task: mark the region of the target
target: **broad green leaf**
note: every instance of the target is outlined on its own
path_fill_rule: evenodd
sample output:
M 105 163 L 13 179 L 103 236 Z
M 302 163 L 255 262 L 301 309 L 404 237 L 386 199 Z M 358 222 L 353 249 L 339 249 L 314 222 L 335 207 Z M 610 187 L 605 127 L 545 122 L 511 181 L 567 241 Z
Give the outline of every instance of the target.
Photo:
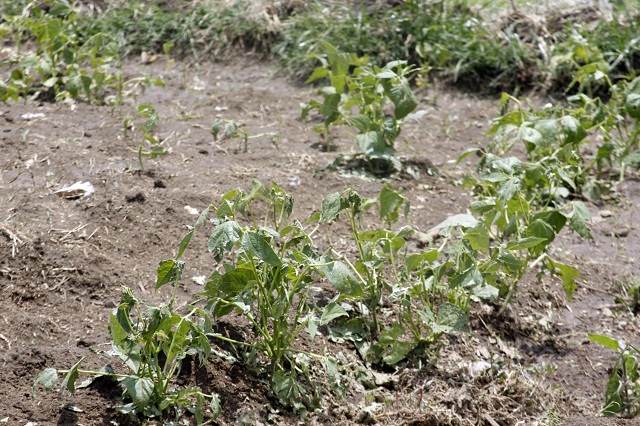
M 505 267 L 508 271 L 517 275 L 521 275 L 523 273 L 523 269 L 526 265 L 524 261 L 509 252 L 505 252 L 500 255 L 498 259 L 501 265 Z
M 58 383 L 58 377 L 57 370 L 53 368 L 46 368 L 38 374 L 36 378 L 33 383 L 33 391 L 35 394 L 35 388 L 38 384 L 42 384 L 46 390 L 49 390 Z
M 371 127 L 371 121 L 367 116 L 362 114 L 358 114 L 348 118 L 349 123 L 355 127 L 361 133 L 365 133 L 369 131 Z
M 219 397 L 217 394 L 213 394 L 211 398 L 211 403 L 210 401 L 209 407 L 212 413 L 212 416 L 214 420 L 218 418 L 220 416 L 221 412 L 221 402 Z
M 333 75 L 338 76 L 344 76 L 348 73 L 350 64 L 350 53 L 336 53 L 328 55 L 330 62 L 331 68 Z
M 521 182 L 519 178 L 514 177 L 510 178 L 501 185 L 498 191 L 499 199 L 505 203 L 510 200 L 511 200 L 518 190 Z
M 346 76 L 344 75 L 331 75 L 330 78 L 331 84 L 332 86 L 335 90 L 335 94 L 337 95 L 341 95 L 345 92 L 345 88 L 347 81 Z
M 414 342 L 402 341 L 394 341 L 388 345 L 385 349 L 384 354 L 382 358 L 385 363 L 389 365 L 394 365 L 406 358 L 408 354 L 412 351 L 415 346 Z
M 399 120 L 405 117 L 413 111 L 419 104 L 419 102 L 413 93 L 408 83 L 404 82 L 402 84 L 394 85 L 391 88 L 388 94 L 389 97 L 395 106 L 395 118 Z
M 563 283 L 563 287 L 566 295 L 570 302 L 572 301 L 573 295 L 577 286 L 575 279 L 579 277 L 579 273 L 578 269 L 572 266 L 550 259 L 550 263 L 552 266 L 555 272 L 560 274 Z
M 322 205 L 322 209 L 320 218 L 320 222 L 330 224 L 337 220 L 339 212 L 341 211 L 341 198 L 340 193 L 335 192 L 329 195 L 323 200 Z
M 619 345 L 619 341 L 615 339 L 602 335 L 588 333 L 588 337 L 592 342 L 597 343 L 605 347 L 613 350 L 618 352 L 620 348 Z
M 541 164 L 537 163 L 528 163 L 524 165 L 525 175 L 525 180 L 526 184 L 532 187 L 539 185 L 541 181 L 544 182 L 546 178 L 544 169 Z
M 333 55 L 338 53 L 337 49 L 332 45 L 324 40 L 320 40 L 324 53 L 326 53 L 328 55 Z
M 577 119 L 571 116 L 563 116 L 560 123 L 565 134 L 565 143 L 570 144 L 576 144 L 582 141 L 587 135 L 586 131 Z
M 85 94 L 89 99 L 91 95 L 91 86 L 93 81 L 92 78 L 86 75 L 81 75 L 80 77 L 81 83 Z
M 496 203 L 495 198 L 491 197 L 485 199 L 474 201 L 471 204 L 469 208 L 472 212 L 476 212 L 482 214 L 488 212 L 496 208 Z
M 193 236 L 195 228 L 190 226 L 188 226 L 188 231 L 187 233 L 180 242 L 178 252 L 175 259 L 179 259 L 183 254 L 185 250 L 189 244 Z
M 323 67 L 317 67 L 313 72 L 310 77 L 306 80 L 305 84 L 308 84 L 317 80 L 328 76 L 329 75 L 329 71 L 327 68 Z
M 71 394 L 75 393 L 75 383 L 78 377 L 78 368 L 85 358 L 83 356 L 79 361 L 70 368 L 62 382 L 60 387 L 66 388 Z
M 536 246 L 548 240 L 544 238 L 532 236 L 530 237 L 525 237 L 520 239 L 516 241 L 511 241 L 507 243 L 506 248 L 508 250 L 520 250 L 525 249 Z
M 572 205 L 572 210 L 570 214 L 570 218 L 569 229 L 575 232 L 583 238 L 593 240 L 593 237 L 589 228 L 586 224 L 586 221 L 591 219 L 591 213 L 583 202 L 579 201 L 574 201 L 570 204 Z
M 180 279 L 184 266 L 184 262 L 180 261 L 170 260 L 162 261 L 157 269 L 157 274 L 156 289 L 157 289 L 168 283 L 176 281 Z
M 110 316 L 109 330 L 114 343 L 119 346 L 126 340 L 127 336 L 127 330 L 123 326 L 116 315 L 111 311 Z
M 415 253 L 408 255 L 405 259 L 405 266 L 408 271 L 411 272 L 415 270 L 424 262 L 428 262 L 427 257 L 425 252 L 420 253 Z M 424 265 L 427 266 L 429 265 Z
M 558 135 L 558 129 L 557 124 L 555 120 L 541 120 L 535 123 L 534 127 L 541 135 L 543 139 L 543 145 L 548 145 L 552 143 L 557 139 Z
M 458 287 L 474 287 L 482 284 L 484 281 L 482 274 L 476 266 L 473 266 L 453 276 L 450 280 L 450 285 Z
M 444 303 L 439 306 L 436 321 L 436 327 L 434 327 L 434 332 L 443 333 L 463 332 L 467 331 L 468 316 L 464 311 L 457 306 L 449 303 Z
M 537 130 L 533 128 L 524 126 L 520 128 L 517 136 L 525 142 L 537 146 L 541 145 L 543 141 L 543 137 L 541 133 Z
M 435 316 L 432 311 L 428 306 L 424 306 L 416 309 L 419 316 L 423 324 L 428 327 L 433 328 L 436 322 L 436 320 Z
M 51 77 L 42 83 L 43 86 L 49 88 L 53 87 L 54 86 L 58 83 L 58 78 L 56 77 Z
M 344 398 L 345 394 L 345 390 L 342 384 L 341 376 L 339 371 L 337 362 L 333 359 L 329 357 L 323 358 L 323 363 L 329 379 L 329 384 L 331 388 L 339 397 Z
M 334 93 L 326 96 L 321 108 L 320 109 L 320 113 L 327 118 L 332 117 L 339 112 L 338 107 L 341 98 L 340 94 Z
M 383 187 L 379 196 L 380 206 L 380 211 L 379 213 L 380 219 L 384 219 L 385 217 L 389 216 L 397 218 L 397 213 L 401 206 L 406 199 L 388 183 L 383 186 Z
M 381 155 L 385 153 L 387 147 L 384 138 L 380 132 L 370 131 L 365 133 L 357 135 L 356 138 L 356 142 L 362 152 L 366 155 L 372 155 L 376 154 Z
M 476 218 L 471 215 L 465 214 L 459 214 L 451 216 L 433 228 L 427 233 L 431 233 L 432 231 L 446 228 L 451 227 L 455 227 L 460 226 L 466 228 L 472 228 L 476 226 L 478 222 Z
M 478 224 L 474 227 L 466 230 L 463 236 L 464 239 L 468 240 L 470 245 L 475 250 L 481 251 L 488 250 L 490 245 L 489 231 L 484 223 L 478 221 Z
M 388 70 L 383 70 L 375 75 L 376 78 L 381 79 L 391 79 L 397 77 L 397 75 L 395 72 Z
M 286 406 L 292 406 L 300 412 L 304 413 L 306 411 L 305 406 L 301 403 L 302 396 L 300 388 L 293 374 L 291 373 L 286 373 L 281 370 L 277 370 L 272 378 L 273 384 L 273 390 L 278 399 Z
M 491 285 L 480 285 L 473 288 L 471 299 L 478 302 L 485 301 L 496 301 L 499 296 L 499 289 Z
M 464 151 L 461 155 L 459 155 L 456 161 L 456 164 L 460 164 L 465 158 L 474 153 L 481 152 L 481 148 L 477 148 L 473 147 L 475 148 L 469 148 Z
M 365 294 L 360 282 L 354 276 L 352 272 L 343 262 L 336 261 L 328 265 L 320 267 L 319 269 L 328 280 L 343 296 L 355 299 L 362 298 Z
M 165 353 L 167 358 L 167 362 L 173 362 L 175 358 L 185 351 L 185 346 L 190 328 L 188 320 L 183 319 L 177 314 L 172 315 L 178 318 L 177 327 L 172 324 L 170 326 L 167 330 L 170 334 L 168 334 L 171 340 L 164 345 L 166 348 Z M 166 329 L 163 323 L 158 330 Z
M 640 121 L 640 94 L 632 93 L 627 96 L 625 107 L 628 114 L 633 118 Z
M 255 232 L 246 232 L 242 239 L 242 247 L 248 252 L 256 256 L 271 266 L 276 267 L 282 267 L 282 261 L 274 251 L 265 237 Z
M 320 326 L 324 326 L 330 322 L 334 319 L 339 317 L 348 315 L 346 311 L 337 302 L 331 302 L 325 306 L 322 311 L 322 315 L 320 321 Z
M 498 183 L 503 182 L 509 179 L 509 176 L 505 175 L 504 173 L 498 172 L 494 172 L 492 173 L 488 173 L 482 176 L 482 180 L 487 181 L 485 182 Z
M 204 295 L 211 297 L 219 297 L 227 300 L 232 299 L 245 289 L 251 280 L 255 279 L 253 271 L 249 269 L 241 268 L 236 268 L 227 272 L 221 276 L 213 277 L 205 286 L 205 290 Z
M 219 262 L 221 261 L 225 250 L 230 251 L 233 246 L 241 237 L 242 231 L 239 225 L 234 221 L 227 221 L 217 226 L 212 232 L 208 240 L 208 250 L 213 253 L 215 259 Z
M 541 220 L 548 224 L 552 228 L 556 234 L 560 232 L 566 223 L 567 219 L 565 215 L 562 214 L 555 210 L 550 210 L 546 211 L 539 212 L 532 216 L 531 221 Z
M 129 376 L 121 380 L 121 382 L 125 387 L 129 395 L 132 399 L 139 411 L 143 411 L 150 403 L 154 388 L 154 381 L 150 378 L 142 378 L 135 376 Z
M 55 17 L 68 16 L 72 11 L 68 4 L 65 2 L 60 1 L 60 2 L 55 3 L 49 10 L 48 14 Z
M 398 338 L 405 334 L 405 330 L 401 324 L 396 322 L 392 324 L 390 328 L 386 328 L 380 332 L 378 338 L 380 343 L 385 346 L 393 343 L 398 340 Z

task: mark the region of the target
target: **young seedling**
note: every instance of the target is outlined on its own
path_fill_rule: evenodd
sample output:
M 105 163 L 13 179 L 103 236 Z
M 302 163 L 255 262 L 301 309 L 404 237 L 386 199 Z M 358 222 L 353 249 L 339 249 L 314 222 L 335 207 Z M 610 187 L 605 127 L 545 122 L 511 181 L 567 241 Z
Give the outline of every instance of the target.
M 141 117 L 145 119 L 144 123 L 139 127 L 142 133 L 142 138 L 137 149 L 130 149 L 137 153 L 140 167 L 140 172 L 144 174 L 144 169 L 143 158 L 147 158 L 154 159 L 160 156 L 168 154 L 168 151 L 165 149 L 164 144 L 168 138 L 160 141 L 154 133 L 157 127 L 159 116 L 153 106 L 146 104 L 142 104 L 137 107 L 137 114 Z M 127 136 L 127 132 L 131 124 L 129 120 L 125 119 L 124 123 L 125 135 L 125 139 Z
M 262 133 L 250 136 L 243 127 L 232 120 L 218 120 L 213 126 L 211 131 L 214 141 L 218 141 L 219 136 L 222 134 L 227 140 L 234 139 L 239 139 L 240 143 L 238 152 L 242 151 L 244 153 L 248 153 L 248 140 L 263 137 L 268 137 L 271 144 L 278 148 L 277 141 L 278 135 L 274 133 Z

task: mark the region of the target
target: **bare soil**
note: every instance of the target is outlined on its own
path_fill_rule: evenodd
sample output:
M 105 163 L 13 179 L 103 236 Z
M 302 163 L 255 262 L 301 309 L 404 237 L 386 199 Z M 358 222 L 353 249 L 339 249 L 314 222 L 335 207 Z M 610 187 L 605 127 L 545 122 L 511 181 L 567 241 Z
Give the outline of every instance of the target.
M 163 78 L 167 88 L 147 90 L 137 101 L 152 104 L 160 113 L 159 136 L 172 151 L 169 155 L 145 162 L 146 172 L 139 173 L 135 150 L 141 137 L 137 119 L 125 138 L 124 117 L 133 117 L 133 108 L 98 107 L 79 102 L 50 104 L 30 101 L 0 105 L 0 422 L 12 425 L 139 424 L 116 413 L 120 391 L 104 383 L 70 394 L 31 388 L 34 378 L 44 367 L 67 368 L 84 356 L 88 367 L 97 368 L 116 361 L 94 351 L 108 349 L 107 327 L 109 312 L 118 303 L 122 286 L 131 287 L 139 298 L 157 302 L 169 297 L 165 290 L 154 291 L 157 262 L 172 257 L 186 227 L 197 219 L 184 206 L 201 210 L 231 189 L 250 187 L 251 179 L 277 182 L 295 197 L 294 215 L 303 221 L 319 208 L 324 196 L 351 186 L 367 197 L 377 194 L 383 182 L 334 171 L 319 171 L 337 156 L 319 149 L 320 139 L 299 117 L 299 104 L 314 95 L 313 90 L 284 80 L 272 65 L 247 58 L 228 63 L 193 65 L 180 62 L 172 67 L 160 60 L 150 65 L 128 64 L 131 75 L 146 73 Z M 416 365 L 376 372 L 380 386 L 370 390 L 355 384 L 348 389 L 346 400 L 329 399 L 324 410 L 302 419 L 278 405 L 263 377 L 240 365 L 232 365 L 214 356 L 204 368 L 188 368 L 181 380 L 220 394 L 224 410 L 216 425 L 303 424 L 512 425 L 554 424 L 581 425 L 632 425 L 640 422 L 596 417 L 615 354 L 589 342 L 586 332 L 607 334 L 639 345 L 639 318 L 613 300 L 625 284 L 639 279 L 639 233 L 636 225 L 640 188 L 637 177 L 630 177 L 607 204 L 590 204 L 595 241 L 590 244 L 569 233 L 561 235 L 556 254 L 582 271 L 574 301 L 568 302 L 557 279 L 528 277 L 510 310 L 500 317 L 491 306 L 476 307 L 471 333 L 449 337 L 436 366 Z M 475 165 L 473 159 L 458 166 L 451 162 L 468 147 L 485 145 L 489 121 L 497 112 L 497 100 L 476 98 L 435 87 L 420 94 L 429 114 L 402 130 L 409 146 L 401 155 L 421 172 L 418 179 L 403 175 L 390 180 L 395 187 L 402 187 L 413 208 L 407 222 L 425 231 L 452 214 L 466 212 L 470 195 L 459 185 L 462 177 Z M 218 117 L 241 122 L 250 135 L 267 132 L 280 134 L 276 147 L 266 138 L 250 139 L 247 154 L 233 141 L 214 142 L 209 130 Z M 212 272 L 203 238 L 189 248 L 181 301 L 188 301 L 201 287 L 187 278 Z M 77 199 L 65 199 L 53 193 L 61 187 L 82 181 L 94 184 L 95 194 Z M 355 348 L 316 339 L 310 348 L 321 353 L 324 347 L 356 360 Z M 337 224 L 318 243 L 349 244 L 346 229 Z M 499 362 L 499 370 L 474 377 L 469 371 L 475 361 Z M 347 136 L 337 139 L 337 152 L 348 153 L 353 148 Z M 374 226 L 379 222 L 372 214 L 365 219 Z

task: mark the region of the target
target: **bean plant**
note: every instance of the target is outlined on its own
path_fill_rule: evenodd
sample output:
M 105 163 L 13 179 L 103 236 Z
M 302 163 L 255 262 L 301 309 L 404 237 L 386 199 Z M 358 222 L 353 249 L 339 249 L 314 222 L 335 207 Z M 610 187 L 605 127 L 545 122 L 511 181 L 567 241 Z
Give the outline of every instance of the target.
M 363 158 L 366 169 L 377 175 L 385 175 L 400 169 L 401 165 L 395 156 L 397 140 L 403 123 L 420 117 L 424 112 L 413 113 L 419 103 L 410 86 L 409 80 L 414 71 L 413 67 L 405 61 L 392 61 L 381 67 L 369 65 L 366 57 L 359 58 L 353 54 L 341 52 L 328 43 L 322 41 L 323 55 L 314 56 L 322 63 L 307 80 L 307 84 L 322 79 L 328 79 L 330 85 L 322 88 L 323 102 L 312 100 L 307 104 L 302 105 L 302 118 L 306 118 L 313 111 L 317 111 L 323 118 L 322 125 L 314 127 L 315 131 L 321 133 L 329 151 L 332 143 L 331 128 L 337 125 L 346 125 L 358 131 L 354 138 L 358 154 Z
M 166 140 L 159 140 L 155 132 L 159 119 L 159 115 L 153 106 L 148 104 L 141 104 L 136 108 L 137 115 L 145 121 L 140 127 L 141 134 L 140 144 L 136 149 L 130 148 L 133 152 L 137 153 L 140 167 L 140 172 L 144 174 L 144 169 L 143 158 L 147 157 L 151 159 L 155 159 L 159 156 L 168 154 L 170 152 L 163 146 Z M 133 126 L 132 119 L 124 118 L 124 135 L 127 139 L 129 129 Z
M 219 120 L 214 123 L 211 131 L 214 141 L 218 141 L 221 135 L 228 140 L 235 139 L 239 139 L 240 144 L 237 152 L 247 153 L 249 140 L 265 136 L 268 137 L 272 145 L 276 147 L 278 146 L 276 141 L 279 136 L 275 133 L 262 133 L 250 136 L 244 128 L 233 120 Z
M 623 80 L 613 85 L 607 75 L 598 69 L 597 64 L 581 67 L 576 77 L 576 84 L 584 85 L 587 79 L 600 81 L 609 88 L 610 96 L 607 101 L 581 93 L 568 97 L 569 106 L 548 106 L 541 109 L 528 105 L 509 95 L 503 95 L 501 103 L 504 113 L 495 120 L 489 134 L 494 136 L 494 141 L 489 147 L 489 151 L 501 155 L 508 154 L 517 143 L 522 143 L 526 150 L 528 159 L 527 186 L 540 194 L 539 203 L 560 202 L 572 196 L 585 196 L 590 199 L 598 199 L 624 178 L 626 167 L 640 167 L 640 77 L 628 83 Z M 602 141 L 595 146 L 593 141 L 598 138 Z M 509 104 L 516 106 L 509 111 Z
M 58 383 L 58 373 L 65 375 L 60 387 L 72 393 L 79 387 L 87 387 L 91 380 L 76 386 L 76 382 L 80 375 L 111 378 L 123 389 L 123 397 L 129 401 L 117 409 L 123 414 L 139 414 L 149 417 L 169 418 L 171 413 L 178 419 L 186 408 L 193 413 L 198 424 L 208 423 L 220 414 L 220 402 L 217 395 L 204 393 L 197 387 L 180 387 L 176 385 L 176 378 L 180 372 L 183 361 L 189 357 L 196 357 L 201 367 L 208 358 L 212 350 L 207 335 L 211 330 L 211 323 L 206 312 L 194 306 L 177 309 L 175 296 L 184 265 L 179 259 L 191 236 L 187 234 L 175 259 L 162 262 L 158 268 L 156 290 L 167 284 L 173 283 L 173 292 L 168 304 L 154 305 L 137 299 L 130 288 L 123 288 L 120 304 L 110 313 L 109 334 L 112 340 L 112 349 L 105 354 L 118 358 L 122 363 L 125 373 L 116 373 L 109 366 L 97 371 L 79 369 L 85 358 L 83 358 L 67 370 L 46 369 L 38 375 L 33 385 L 42 384 L 48 389 Z M 208 409 L 210 419 L 205 421 Z
M 593 334 L 588 334 L 591 341 L 613 350 L 619 354 L 618 358 L 612 370 L 606 386 L 605 397 L 605 403 L 601 412 L 606 415 L 619 415 L 626 418 L 631 418 L 636 416 L 640 411 L 640 350 L 634 346 L 603 335 Z
M 309 233 L 300 222 L 289 219 L 293 209 L 293 198 L 274 182 L 268 188 L 254 180 L 250 193 L 235 189 L 224 195 L 220 204 L 210 206 L 201 217 L 200 223 L 204 223 L 209 214 L 213 216 L 209 220 L 213 227 L 208 240 L 208 249 L 212 254 L 216 265 L 200 295 L 206 311 L 215 322 L 231 314 L 239 314 L 252 324 L 255 339 L 247 341 L 234 340 L 219 333 L 208 333 L 210 337 L 222 340 L 245 349 L 246 359 L 259 367 L 263 355 L 268 361 L 266 368 L 275 395 L 284 404 L 301 412 L 316 405 L 319 396 L 300 357 L 330 362 L 326 357 L 298 349 L 295 343 L 302 332 L 315 336 L 318 327 L 343 313 L 335 303 L 330 303 L 321 309 L 308 302 L 310 287 L 331 262 L 324 254 L 318 253 Z M 267 210 L 262 221 L 256 221 L 253 204 L 258 199 Z M 249 218 L 249 224 L 243 221 L 243 214 Z M 306 380 L 306 386 L 302 384 L 301 378 Z

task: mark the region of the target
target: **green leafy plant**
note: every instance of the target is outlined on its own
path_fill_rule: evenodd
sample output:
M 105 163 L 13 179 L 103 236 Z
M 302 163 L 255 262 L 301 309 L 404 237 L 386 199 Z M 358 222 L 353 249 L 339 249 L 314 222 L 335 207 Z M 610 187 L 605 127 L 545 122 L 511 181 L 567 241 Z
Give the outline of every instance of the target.
M 404 205 L 405 215 L 410 205 L 403 195 L 387 184 L 376 198 L 364 199 L 352 190 L 331 194 L 323 201 L 322 210 L 315 218 L 321 223 L 330 224 L 338 219 L 341 213 L 347 215 L 358 252 L 358 258 L 352 259 L 333 250 L 337 260 L 325 270 L 325 275 L 339 292 L 337 301 L 350 304 L 359 312 L 359 317 L 342 319 L 330 327 L 332 338 L 337 341 L 349 340 L 355 344 L 366 363 L 394 365 L 408 357 L 411 353 L 422 354 L 437 347 L 441 335 L 466 330 L 468 303 L 462 305 L 466 310 L 458 306 L 462 299 L 455 297 L 452 289 L 440 281 L 444 271 L 453 270 L 454 263 L 439 265 L 437 261 L 440 256 L 438 249 L 407 254 L 407 238 L 416 231 L 408 225 L 395 232 L 391 229 Z M 388 228 L 363 230 L 361 225 L 363 212 L 376 205 L 380 219 L 386 221 Z
M 159 140 L 154 133 L 157 127 L 159 116 L 154 107 L 148 104 L 142 104 L 137 107 L 137 114 L 146 121 L 140 127 L 142 134 L 140 144 L 137 149 L 130 149 L 137 153 L 141 172 L 144 172 L 143 158 L 146 157 L 151 159 L 155 159 L 159 156 L 169 154 L 163 145 L 166 140 Z M 125 139 L 128 135 L 128 130 L 132 125 L 131 120 L 124 119 Z
M 207 335 L 211 330 L 209 316 L 201 309 L 191 306 L 186 307 L 186 314 L 181 315 L 174 307 L 177 287 L 184 264 L 178 260 L 186 246 L 184 239 L 176 259 L 162 262 L 158 268 L 156 289 L 173 282 L 173 294 L 168 304 L 154 305 L 138 300 L 130 289 L 124 287 L 120 304 L 110 313 L 109 330 L 112 341 L 112 349 L 106 353 L 121 360 L 126 372 L 116 373 L 109 369 L 94 371 L 79 369 L 84 357 L 68 370 L 45 369 L 35 380 L 34 385 L 41 384 L 48 389 L 58 383 L 58 373 L 65 375 L 60 386 L 73 393 L 77 387 L 88 387 L 91 379 L 76 387 L 79 374 L 110 378 L 123 388 L 123 396 L 131 401 L 118 408 L 121 413 L 135 413 L 150 417 L 164 418 L 170 411 L 178 419 L 186 408 L 193 413 L 198 424 L 208 423 L 220 414 L 220 402 L 217 396 L 204 393 L 197 387 L 177 387 L 175 383 L 183 361 L 188 357 L 196 357 L 202 367 L 212 351 Z M 210 409 L 211 419 L 205 422 L 205 409 Z
M 324 55 L 315 55 L 322 65 L 316 69 L 306 82 L 310 83 L 323 78 L 329 79 L 330 85 L 322 88 L 323 102 L 311 100 L 308 105 L 302 105 L 302 118 L 306 118 L 311 111 L 316 111 L 324 117 L 322 125 L 314 128 L 323 135 L 328 149 L 331 149 L 331 127 L 342 124 L 350 126 L 358 132 L 355 141 L 359 154 L 363 156 L 366 168 L 375 175 L 385 175 L 400 169 L 400 162 L 395 158 L 396 142 L 404 122 L 420 117 L 425 111 L 411 114 L 419 104 L 409 84 L 409 78 L 414 69 L 404 61 L 389 62 L 382 68 L 368 64 L 368 58 L 359 58 L 352 54 L 340 52 L 329 43 L 323 42 Z M 392 114 L 387 109 L 391 104 L 393 109 Z
M 273 182 L 268 188 L 255 180 L 249 193 L 238 190 L 227 192 L 218 206 L 210 206 L 201 216 L 199 223 L 204 224 L 210 212 L 214 214 L 210 220 L 214 226 L 208 240 L 208 247 L 218 267 L 210 274 L 201 297 L 206 305 L 205 310 L 216 320 L 235 313 L 247 319 L 253 328 L 255 340 L 243 341 L 235 340 L 218 333 L 208 333 L 213 337 L 245 349 L 246 360 L 260 367 L 262 355 L 268 359 L 268 372 L 274 394 L 284 404 L 304 413 L 306 409 L 317 405 L 318 391 L 308 376 L 308 371 L 301 357 L 326 361 L 326 357 L 297 349 L 295 343 L 300 333 L 306 330 L 313 337 L 317 332 L 317 327 L 344 313 L 334 302 L 317 311 L 308 301 L 310 287 L 325 267 L 332 262 L 316 251 L 310 236 L 299 222 L 289 220 L 293 207 L 293 198 Z M 267 212 L 261 224 L 256 223 L 253 207 L 255 199 L 266 203 Z M 250 217 L 250 224 L 244 225 L 241 220 L 243 215 Z M 306 385 L 301 383 L 300 378 L 306 378 Z
M 470 210 L 478 219 L 477 223 L 471 221 L 463 226 L 464 230 L 462 238 L 468 242 L 462 252 L 467 261 L 473 263 L 471 273 L 482 277 L 498 289 L 504 298 L 503 311 L 517 289 L 517 284 L 527 271 L 539 265 L 553 273 L 558 273 L 562 278 L 565 292 L 570 300 L 576 285 L 575 280 L 578 275 L 577 269 L 553 259 L 549 253 L 549 247 L 559 232 L 568 224 L 569 229 L 588 239 L 593 239 L 585 222 L 590 219 L 590 212 L 582 202 L 576 200 L 562 204 L 554 202 L 555 188 L 554 183 L 562 180 L 564 176 L 557 176 L 557 169 L 548 168 L 546 178 L 538 177 L 543 173 L 541 164 L 522 162 L 514 157 L 500 157 L 485 152 L 478 166 L 482 172 L 479 176 L 469 176 L 465 184 L 474 189 L 476 199 L 470 206 Z M 460 157 L 459 161 L 473 151 L 469 150 Z M 552 156 L 549 161 L 556 162 Z
M 625 169 L 628 165 L 640 166 L 638 149 L 640 142 L 640 78 L 628 83 L 622 81 L 612 85 L 608 77 L 595 66 L 584 66 L 577 74 L 576 81 L 582 84 L 587 77 L 600 80 L 609 88 L 611 96 L 607 102 L 597 98 L 592 98 L 583 93 L 568 97 L 570 105 L 539 109 L 529 106 L 508 95 L 503 95 L 501 103 L 504 113 L 494 120 L 494 124 L 489 133 L 495 137 L 488 150 L 499 155 L 504 155 L 512 150 L 516 143 L 523 143 L 528 156 L 526 184 L 529 191 L 537 191 L 539 195 L 538 204 L 560 203 L 573 195 L 597 199 L 615 185 L 615 174 L 619 176 L 618 180 L 624 179 Z M 590 139 L 595 136 L 600 136 L 603 142 L 594 148 Z M 517 106 L 512 110 L 508 110 L 509 102 Z M 596 153 L 589 156 L 588 151 Z
M 240 143 L 237 151 L 239 152 L 248 153 L 248 140 L 263 137 L 268 137 L 271 143 L 277 148 L 277 141 L 278 135 L 274 133 L 262 133 L 255 135 L 249 135 L 244 128 L 233 120 L 219 120 L 212 127 L 211 133 L 215 141 L 219 140 L 220 135 L 223 135 L 227 140 L 238 139 Z
M 0 99 L 4 102 L 30 96 L 53 101 L 59 99 L 84 97 L 88 102 L 101 104 L 106 101 L 116 104 L 121 104 L 125 95 L 132 94 L 151 85 L 164 85 L 160 79 L 153 80 L 147 77 L 140 77 L 125 81 L 124 79 L 118 43 L 106 32 L 98 32 L 86 37 L 79 28 L 82 18 L 66 0 L 59 0 L 45 10 L 40 3 L 33 1 L 26 6 L 21 14 L 5 17 L 5 21 L 0 27 L 0 37 L 10 36 L 15 47 L 13 55 L 1 64 L 9 68 L 8 78 L 0 80 Z M 30 48 L 32 39 L 35 44 L 35 51 Z M 116 95 L 110 95 L 115 89 Z
M 589 334 L 588 337 L 592 342 L 597 343 L 618 353 L 619 355 L 606 386 L 605 397 L 605 403 L 602 409 L 602 413 L 606 415 L 619 415 L 626 418 L 631 418 L 636 416 L 640 411 L 640 350 L 633 346 L 603 335 L 593 334 Z

